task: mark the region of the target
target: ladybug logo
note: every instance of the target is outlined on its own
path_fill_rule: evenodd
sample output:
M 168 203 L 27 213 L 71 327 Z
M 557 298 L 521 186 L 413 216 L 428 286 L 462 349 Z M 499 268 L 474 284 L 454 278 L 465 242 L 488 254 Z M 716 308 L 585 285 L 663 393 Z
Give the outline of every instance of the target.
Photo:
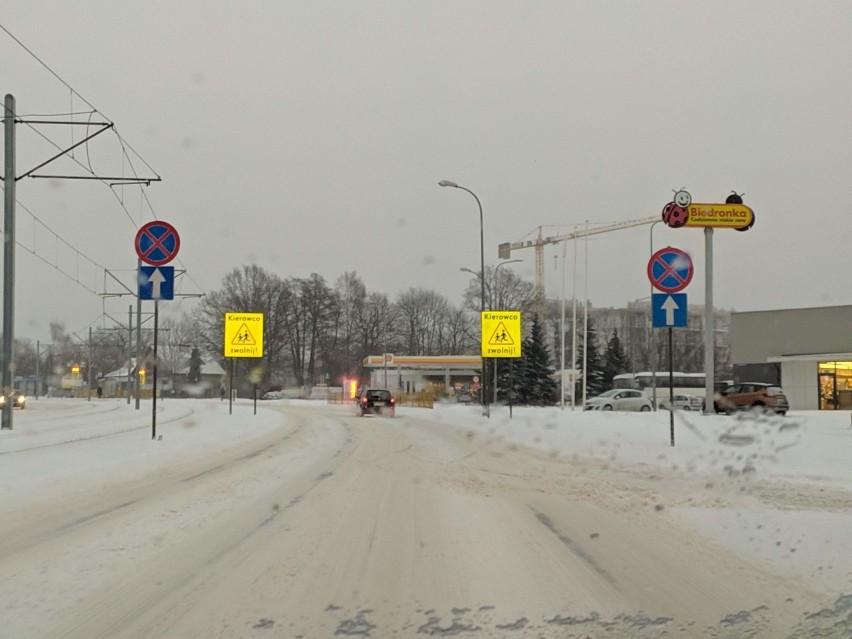
M 686 208 L 673 201 L 666 204 L 662 212 L 662 219 L 669 227 L 676 228 L 684 226 L 688 220 L 689 216 L 687 208 Z

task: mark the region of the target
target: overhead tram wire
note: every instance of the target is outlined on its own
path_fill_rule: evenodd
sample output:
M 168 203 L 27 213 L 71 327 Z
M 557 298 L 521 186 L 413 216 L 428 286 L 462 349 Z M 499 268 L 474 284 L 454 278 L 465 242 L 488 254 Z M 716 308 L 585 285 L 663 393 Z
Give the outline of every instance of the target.
M 34 221 L 52 235 L 55 241 L 60 242 L 70 249 L 76 256 L 81 257 L 96 268 L 105 271 L 104 267 L 75 247 L 52 229 L 16 198 L 16 204 L 22 208 Z M 80 281 L 79 276 L 75 276 L 63 270 L 59 264 L 40 254 L 34 242 L 32 247 L 27 246 L 17 239 L 14 244 L 31 254 L 44 263 L 79 285 L 86 290 L 100 296 L 100 294 Z M 0 236 L 3 235 L 2 229 L 0 229 Z M 4 189 L 0 184 L 0 192 Z
M 65 115 L 81 115 L 85 114 L 91 116 L 95 113 L 102 115 L 107 121 L 112 122 L 110 118 L 96 107 L 76 90 L 22 42 L 0 23 L 0 29 L 5 33 L 65 87 L 70 91 L 72 108 Z M 159 175 L 151 166 L 118 131 L 117 127 L 113 126 L 112 130 L 122 149 L 122 157 L 127 160 L 134 178 L 139 181 L 139 176 L 133 161 L 132 155 L 136 156 L 151 173 L 156 176 L 157 182 L 161 179 Z M 108 185 L 110 191 L 116 199 L 129 221 L 133 224 L 134 228 L 138 228 L 139 223 L 135 221 L 119 195 L 114 188 L 120 184 L 112 183 L 108 180 L 100 180 Z M 139 186 L 141 195 L 153 219 L 159 219 L 143 185 L 137 182 L 133 185 Z M 73 108 L 73 99 L 76 95 L 91 111 L 76 112 Z M 57 149 L 62 150 L 61 146 L 30 125 L 28 125 L 34 131 Z M 94 175 L 91 165 L 87 167 L 76 159 L 72 154 L 69 158 L 82 168 Z M 202 289 L 186 269 L 185 276 L 200 290 Z M 49 230 L 53 231 L 39 220 Z M 39 117 L 52 117 L 50 116 L 35 116 Z M 86 257 L 95 265 L 95 262 Z M 127 153 L 128 148 L 132 153 Z M 38 255 L 39 259 L 45 259 Z
M 72 96 L 76 96 L 91 109 L 90 115 L 98 113 L 112 124 L 112 120 L 77 91 L 56 72 L 4 26 L 0 23 L 0 29 L 7 34 L 10 38 L 54 77 L 58 81 L 71 92 Z M 139 159 L 156 177 L 153 181 L 159 181 L 161 178 L 145 159 L 118 133 L 117 129 L 114 125 L 112 128 L 122 148 L 123 155 L 129 162 L 135 179 L 140 180 L 131 158 L 125 149 L 130 149 Z M 61 147 L 32 127 L 31 128 L 61 151 Z M 76 160 L 73 154 L 69 157 L 83 168 L 87 169 L 84 165 Z M 124 209 L 131 222 L 138 226 L 133 220 L 128 211 Z M 149 202 L 152 214 L 156 217 Z M 109 180 L 101 180 L 108 184 Z M 70 114 L 74 114 L 73 107 Z M 89 171 L 93 173 L 90 166 Z

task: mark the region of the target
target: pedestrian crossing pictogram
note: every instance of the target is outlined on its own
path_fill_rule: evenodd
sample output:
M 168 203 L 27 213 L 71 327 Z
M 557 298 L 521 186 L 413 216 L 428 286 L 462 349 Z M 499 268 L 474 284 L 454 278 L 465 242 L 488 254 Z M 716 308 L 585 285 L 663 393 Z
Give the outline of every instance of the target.
M 510 333 L 503 322 L 501 321 L 493 333 L 488 342 L 489 345 L 494 346 L 513 346 L 515 343 Z
M 243 323 L 236 333 L 231 342 L 233 345 L 244 346 L 255 346 L 257 344 L 246 323 Z

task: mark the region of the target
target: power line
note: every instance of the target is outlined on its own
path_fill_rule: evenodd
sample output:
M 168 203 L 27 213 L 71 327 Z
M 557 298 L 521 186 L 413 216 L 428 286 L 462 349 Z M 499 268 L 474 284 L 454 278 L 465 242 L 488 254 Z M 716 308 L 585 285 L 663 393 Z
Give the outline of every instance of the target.
M 64 80 L 50 67 L 16 37 L 1 24 L 0 23 L 0 28 L 13 40 L 52 75 L 67 88 L 75 94 L 93 110 L 97 112 L 98 110 Z
M 35 115 L 28 117 L 50 117 L 87 115 L 90 123 L 94 114 L 98 113 L 112 123 L 110 119 L 77 91 L 45 62 L 4 26 L 0 23 L 0 28 L 4 32 L 67 89 L 70 94 L 70 111 L 61 114 Z M 119 132 L 113 124 L 112 130 L 121 148 L 122 161 L 126 160 L 134 179 L 141 180 L 128 148 L 156 178 L 159 182 L 160 176 L 151 166 Z M 128 219 L 135 228 L 138 226 L 124 203 L 123 197 L 117 193 L 116 188 L 127 186 L 120 183 L 112 183 L 108 180 L 99 180 L 106 184 Z M 72 246 L 40 220 L 25 207 L 21 205 L 35 220 L 76 253 L 105 272 L 105 268 L 99 265 Z M 159 219 L 142 183 L 136 183 L 140 190 L 140 213 L 144 202 L 154 220 Z M 88 290 L 92 290 L 36 253 L 34 246 L 32 250 L 16 241 L 17 244 Z M 91 175 L 97 177 L 91 165 L 87 141 L 86 146 L 88 167 L 81 162 L 71 152 L 70 159 Z M 37 129 L 32 124 L 26 123 L 30 128 L 45 140 L 59 150 L 63 148 Z M 89 107 L 90 111 L 75 111 L 74 106 L 74 95 Z M 201 288 L 185 269 L 185 275 L 200 291 Z M 72 128 L 72 145 L 73 143 L 73 126 Z
M 78 258 L 82 257 L 86 261 L 101 271 L 105 271 L 105 268 L 79 250 L 57 233 L 31 211 L 22 203 L 16 199 L 16 204 L 22 208 L 35 222 L 53 236 L 55 242 L 60 242 L 73 252 Z M 85 285 L 79 278 L 79 274 L 75 276 L 61 269 L 57 259 L 54 263 L 45 256 L 40 254 L 34 240 L 32 248 L 23 244 L 20 240 L 16 239 L 15 244 L 30 253 L 43 262 L 92 293 L 99 295 L 98 291 L 92 289 Z M 4 190 L 1 185 L 0 190 Z M 2 229 L 0 235 L 3 235 Z

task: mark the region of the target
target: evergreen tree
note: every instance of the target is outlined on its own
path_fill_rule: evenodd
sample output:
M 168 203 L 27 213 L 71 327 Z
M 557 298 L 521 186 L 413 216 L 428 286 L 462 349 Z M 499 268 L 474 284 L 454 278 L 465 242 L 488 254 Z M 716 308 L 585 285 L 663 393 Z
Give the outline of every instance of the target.
M 533 320 L 532 329 L 529 336 L 523 341 L 518 391 L 519 395 L 519 403 L 537 406 L 548 406 L 555 405 L 558 401 L 558 385 L 553 376 L 554 370 L 551 365 L 549 349 L 545 343 L 543 329 L 536 313 Z
M 196 384 L 199 382 L 201 374 L 201 368 L 203 364 L 200 354 L 199 349 L 194 347 L 191 352 L 189 363 L 189 369 L 187 377 L 187 383 Z
M 626 353 L 618 334 L 617 329 L 614 329 L 612 335 L 608 341 L 606 350 L 603 355 L 604 365 L 604 381 L 606 389 L 612 388 L 613 384 L 613 379 L 616 375 L 630 371 L 632 367 L 630 360 Z
M 586 393 L 587 397 L 595 397 L 609 388 L 606 384 L 604 362 L 597 345 L 597 336 L 593 320 L 589 317 L 587 334 L 588 340 L 588 353 L 586 359 L 586 368 L 587 376 Z M 580 378 L 583 374 L 583 363 L 586 350 L 585 340 L 581 339 L 578 348 L 578 355 L 575 365 Z M 582 384 L 578 384 L 576 401 L 582 401 Z

